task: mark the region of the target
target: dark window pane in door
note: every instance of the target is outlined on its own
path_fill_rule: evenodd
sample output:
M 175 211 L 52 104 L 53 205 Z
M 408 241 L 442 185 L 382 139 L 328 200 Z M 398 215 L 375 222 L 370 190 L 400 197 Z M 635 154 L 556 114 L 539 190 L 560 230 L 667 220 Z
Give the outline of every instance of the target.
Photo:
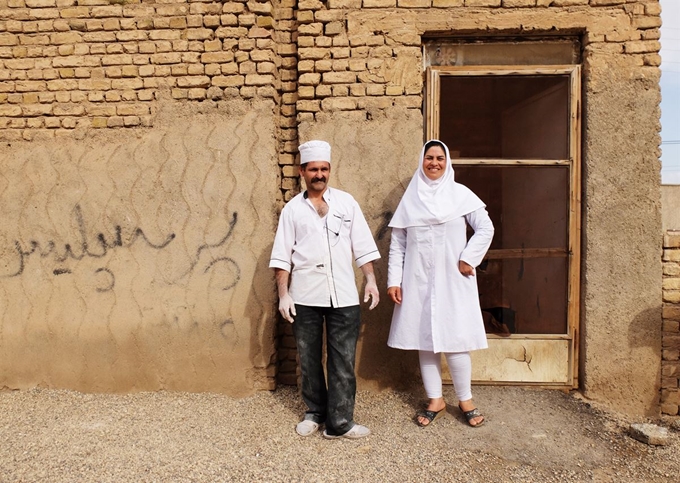
M 558 258 L 535 258 L 487 259 L 477 270 L 478 284 L 481 304 L 487 332 L 503 335 L 516 334 L 567 334 L 567 324 L 568 257 Z
M 486 205 L 495 228 L 495 233 L 491 249 L 562 249 L 565 253 L 568 248 L 568 234 L 569 168 L 565 166 L 540 167 L 536 166 L 525 167 L 509 166 L 466 166 L 454 165 L 455 179 L 475 192 Z
M 440 137 L 449 147 L 453 158 L 546 159 L 568 159 L 569 93 L 569 79 L 568 75 L 538 76 L 523 75 L 493 76 L 444 76 L 440 76 Z

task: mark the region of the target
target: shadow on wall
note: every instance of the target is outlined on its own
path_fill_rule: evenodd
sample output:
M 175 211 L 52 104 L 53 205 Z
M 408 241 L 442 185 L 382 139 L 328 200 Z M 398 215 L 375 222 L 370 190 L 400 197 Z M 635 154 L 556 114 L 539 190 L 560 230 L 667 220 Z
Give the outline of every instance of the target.
M 277 356 L 275 340 L 277 335 L 278 311 L 271 305 L 270 300 L 278 304 L 273 270 L 268 267 L 273 243 L 273 234 L 271 241 L 262 248 L 257 258 L 253 281 L 245 306 L 244 318 L 249 319 L 250 323 L 249 359 L 251 364 L 252 381 L 254 389 L 266 389 L 273 390 L 276 386 L 276 374 Z
M 636 349 L 651 349 L 653 356 L 646 359 L 657 365 L 656 376 L 653 384 L 646 381 L 637 382 L 633 381 L 633 387 L 649 387 L 653 394 L 644 394 L 637 396 L 643 401 L 647 401 L 646 404 L 645 414 L 652 415 L 657 415 L 659 410 L 660 396 L 661 363 L 662 355 L 662 308 L 660 304 L 659 306 L 643 310 L 634 317 L 628 327 L 628 346 L 633 356 L 638 352 Z M 644 371 L 645 375 L 649 374 L 649 371 Z M 639 361 L 642 365 L 645 361 Z M 634 377 L 633 373 L 629 377 Z
M 374 236 L 382 258 L 373 263 L 380 295 L 380 304 L 371 312 L 363 301 L 365 281 L 361 275 L 362 282 L 359 288 L 362 307 L 362 327 L 357 358 L 357 372 L 360 388 L 363 382 L 380 389 L 390 388 L 403 391 L 420 385 L 420 376 L 417 351 L 406 351 L 389 348 L 387 344 L 394 304 L 387 294 L 387 275 L 391 230 L 388 225 L 410 180 L 408 177 L 392 189 L 382 203 L 382 208 L 377 212 L 364 214 L 369 224 L 374 227 Z

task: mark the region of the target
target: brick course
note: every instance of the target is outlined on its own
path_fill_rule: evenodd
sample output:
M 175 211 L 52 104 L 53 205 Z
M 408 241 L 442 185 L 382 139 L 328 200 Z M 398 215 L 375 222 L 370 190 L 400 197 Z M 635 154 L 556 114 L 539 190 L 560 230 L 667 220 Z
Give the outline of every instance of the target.
M 661 413 L 674 416 L 680 414 L 680 283 L 680 231 L 669 231 L 664 234 L 663 246 L 664 250 L 663 281 L 663 313 L 662 358 L 661 391 Z

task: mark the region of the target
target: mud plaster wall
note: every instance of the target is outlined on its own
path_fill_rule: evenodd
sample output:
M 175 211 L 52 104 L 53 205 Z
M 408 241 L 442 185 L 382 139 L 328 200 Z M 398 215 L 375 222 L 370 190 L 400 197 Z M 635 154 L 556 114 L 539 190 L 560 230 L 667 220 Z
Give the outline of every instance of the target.
M 0 387 L 28 387 L 38 384 L 92 391 L 113 391 L 165 389 L 222 391 L 237 395 L 275 386 L 274 288 L 267 262 L 283 186 L 296 184 L 281 169 L 292 165 L 296 149 L 295 110 L 295 47 L 292 43 L 294 1 L 14 0 L 0 0 L 0 111 L 2 228 L 0 232 Z
M 0 148 L 3 164 L 0 176 L 0 203 L 3 221 L 0 236 L 0 387 L 21 388 L 42 385 L 90 391 L 117 391 L 171 389 L 195 391 L 209 390 L 240 394 L 273 387 L 273 280 L 267 266 L 274 226 L 278 176 L 271 101 L 253 105 L 243 101 L 233 101 L 205 111 L 171 105 L 161 111 L 152 130 L 103 132 L 81 139 L 64 139 L 59 142 L 5 142 Z
M 583 385 L 589 397 L 617 402 L 624 409 L 635 409 L 650 414 L 657 412 L 658 396 L 660 341 L 659 333 L 661 308 L 658 286 L 661 274 L 659 238 L 661 233 L 658 148 L 659 110 L 658 76 L 644 73 L 634 66 L 626 65 L 624 59 L 612 59 L 603 52 L 594 51 L 586 60 L 584 156 L 583 265 L 582 361 Z

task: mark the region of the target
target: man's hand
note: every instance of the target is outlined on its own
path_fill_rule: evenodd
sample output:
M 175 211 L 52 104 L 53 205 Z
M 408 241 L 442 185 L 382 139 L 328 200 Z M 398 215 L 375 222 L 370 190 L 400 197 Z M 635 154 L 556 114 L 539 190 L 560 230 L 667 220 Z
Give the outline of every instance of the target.
M 461 260 L 459 262 L 459 272 L 465 276 L 471 276 L 475 275 L 475 270 L 472 266 Z
M 379 301 L 379 292 L 377 287 L 376 280 L 373 269 L 373 262 L 368 262 L 360 267 L 366 279 L 366 285 L 364 295 L 364 301 L 365 303 L 369 301 L 369 296 L 371 299 L 371 303 L 369 307 L 369 311 L 373 309 L 378 305 Z
M 279 311 L 284 319 L 293 324 L 296 314 L 295 305 L 293 299 L 287 292 L 284 296 L 280 297 L 279 302 Z
M 277 284 L 277 288 L 279 296 L 279 311 L 285 320 L 293 324 L 296 314 L 295 305 L 293 300 L 288 291 L 289 279 L 290 273 L 287 271 L 276 267 L 275 274 Z
M 389 287 L 387 291 L 388 295 L 395 304 L 401 305 L 402 297 L 401 291 L 401 287 L 397 286 L 391 286 L 393 287 Z
M 375 280 L 367 281 L 365 289 L 364 300 L 365 303 L 369 301 L 369 298 L 371 298 L 371 303 L 369 307 L 369 311 L 373 309 L 378 305 L 379 301 L 379 292 Z

